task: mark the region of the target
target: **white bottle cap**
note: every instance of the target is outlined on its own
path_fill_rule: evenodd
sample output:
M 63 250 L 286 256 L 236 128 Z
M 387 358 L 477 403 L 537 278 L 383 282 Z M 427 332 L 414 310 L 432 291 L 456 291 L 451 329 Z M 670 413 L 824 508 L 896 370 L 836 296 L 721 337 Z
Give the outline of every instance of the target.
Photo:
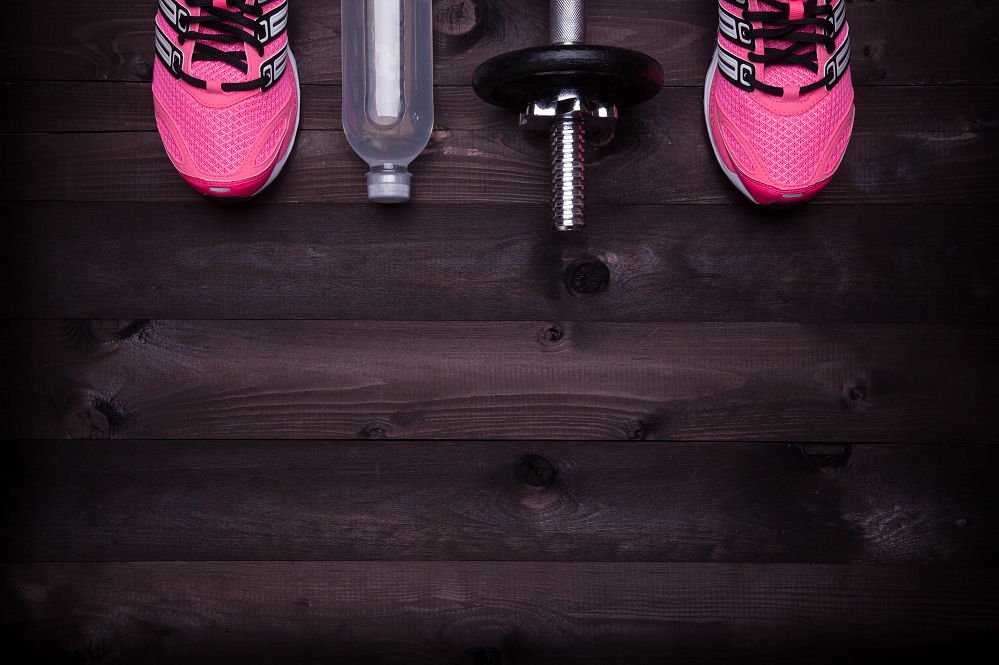
M 369 171 L 366 175 L 367 179 L 368 199 L 373 202 L 384 203 L 399 203 L 408 201 L 410 197 L 410 188 L 411 174 L 407 172 L 391 171 L 379 172 Z

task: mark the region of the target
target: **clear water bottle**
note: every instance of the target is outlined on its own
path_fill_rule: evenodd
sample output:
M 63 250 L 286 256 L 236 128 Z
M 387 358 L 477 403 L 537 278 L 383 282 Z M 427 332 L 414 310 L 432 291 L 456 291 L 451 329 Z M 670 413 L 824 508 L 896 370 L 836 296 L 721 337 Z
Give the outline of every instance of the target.
M 410 176 L 408 166 L 426 146 L 433 129 L 432 0 L 342 0 L 343 98 L 343 126 L 351 148 L 371 166 L 367 176 L 368 200 L 383 203 L 396 203 L 410 200 Z

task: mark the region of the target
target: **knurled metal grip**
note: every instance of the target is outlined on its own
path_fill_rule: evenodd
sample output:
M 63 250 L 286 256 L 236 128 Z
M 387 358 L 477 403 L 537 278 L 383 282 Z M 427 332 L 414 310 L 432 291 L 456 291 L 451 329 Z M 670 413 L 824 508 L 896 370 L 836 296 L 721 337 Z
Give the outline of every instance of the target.
M 585 0 L 550 0 L 550 44 L 581 44 L 585 42 L 586 30 L 585 32 L 586 5 Z
M 585 129 L 581 115 L 576 113 L 559 116 L 552 125 L 550 131 L 553 183 L 553 223 L 556 230 L 580 230 L 584 225 L 584 173 Z

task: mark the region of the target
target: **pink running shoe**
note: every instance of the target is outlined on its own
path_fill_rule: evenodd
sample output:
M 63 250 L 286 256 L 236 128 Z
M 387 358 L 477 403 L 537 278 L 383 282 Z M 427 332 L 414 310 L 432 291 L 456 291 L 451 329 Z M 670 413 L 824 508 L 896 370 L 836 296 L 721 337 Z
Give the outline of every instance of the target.
M 850 68 L 849 28 L 845 20 L 846 0 L 718 0 L 720 21 L 716 50 L 705 81 L 704 111 L 715 156 L 727 176 L 744 195 L 759 205 L 776 207 L 808 201 L 827 185 L 840 163 L 852 132 L 855 110 Z
M 278 176 L 292 149 L 299 122 L 300 96 L 297 67 L 287 41 L 288 0 L 159 0 L 155 34 L 156 59 L 152 84 L 157 125 L 167 153 L 182 177 L 197 191 L 208 198 L 227 202 L 244 200 L 258 194 Z

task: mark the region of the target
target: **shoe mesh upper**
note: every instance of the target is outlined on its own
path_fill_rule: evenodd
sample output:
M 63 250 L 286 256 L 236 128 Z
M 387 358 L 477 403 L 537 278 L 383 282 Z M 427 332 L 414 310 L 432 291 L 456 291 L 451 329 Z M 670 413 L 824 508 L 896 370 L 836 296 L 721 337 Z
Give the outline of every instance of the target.
M 749 148 L 758 155 L 770 177 L 781 186 L 803 186 L 814 171 L 840 123 L 848 112 L 853 99 L 852 86 L 848 73 L 827 95 L 798 115 L 779 115 L 769 110 L 720 75 L 715 76 L 714 86 L 717 102 L 721 111 L 740 131 L 749 145 L 732 148 L 733 155 L 741 166 L 750 162 L 742 150 Z M 798 87 L 810 84 L 824 76 L 824 72 L 814 73 L 804 67 L 793 65 L 764 66 L 758 75 L 762 83 L 782 87 Z M 839 141 L 831 162 L 835 164 L 845 149 L 849 135 Z M 750 11 L 767 11 L 773 8 L 756 0 L 750 0 Z M 765 48 L 785 48 L 790 42 L 775 40 L 765 40 Z M 847 28 L 837 36 L 836 45 L 841 45 L 847 36 Z M 803 102 L 821 94 L 820 90 L 802 96 Z M 827 169 L 822 175 L 828 175 L 833 169 Z
M 287 125 L 287 119 L 278 124 L 273 130 L 262 148 L 258 154 L 254 162 L 255 166 L 259 166 L 265 162 L 277 145 L 283 136 Z
M 840 158 L 844 153 L 852 133 L 852 124 L 843 134 L 840 138 L 827 167 L 825 171 L 825 175 L 830 175 L 838 167 Z
M 852 101 L 851 88 L 840 83 L 827 95 L 800 115 L 783 116 L 770 112 L 724 78 L 717 76 L 715 82 L 718 103 L 721 110 L 742 132 L 774 181 L 780 185 L 803 185 L 814 170 L 840 122 L 848 111 Z
M 266 93 L 257 93 L 243 101 L 225 108 L 215 108 L 203 106 L 184 90 L 187 84 L 172 77 L 159 60 L 154 64 L 153 93 L 171 116 L 189 149 L 198 168 L 208 175 L 224 176 L 234 174 L 246 159 L 248 152 L 266 125 L 284 106 L 294 92 L 294 76 L 286 74 Z
M 179 163 L 183 163 L 183 157 L 172 134 L 159 116 L 157 114 L 156 119 L 158 129 L 168 153 L 175 162 Z
M 755 171 L 753 163 L 739 141 L 738 141 L 727 127 L 723 126 L 722 129 L 726 145 L 733 155 L 739 165 L 748 172 L 751 173 Z

